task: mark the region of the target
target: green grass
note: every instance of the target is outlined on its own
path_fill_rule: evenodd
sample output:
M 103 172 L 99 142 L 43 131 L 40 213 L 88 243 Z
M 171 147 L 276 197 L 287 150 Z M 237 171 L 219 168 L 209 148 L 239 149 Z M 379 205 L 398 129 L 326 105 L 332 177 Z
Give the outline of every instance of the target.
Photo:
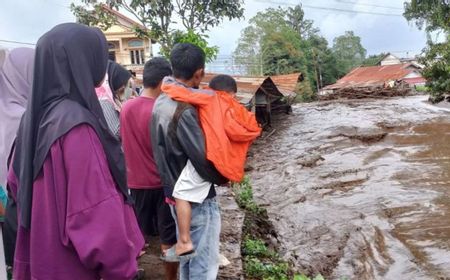
M 236 195 L 236 201 L 240 207 L 249 211 L 256 214 L 262 213 L 263 209 L 254 202 L 253 197 L 253 191 L 251 185 L 250 180 L 248 176 L 245 176 L 243 180 L 243 181 L 238 184 L 234 184 L 233 189 Z
M 292 270 L 288 262 L 283 261 L 277 252 L 269 248 L 264 240 L 253 237 L 251 230 L 246 232 L 245 233 L 245 225 L 243 234 L 244 238 L 241 247 L 243 258 L 244 271 L 247 279 L 276 280 L 325 280 L 321 275 L 311 278 L 302 274 L 293 275 Z M 265 209 L 256 204 L 253 199 L 253 192 L 250 180 L 248 176 L 245 176 L 242 182 L 233 185 L 236 201 L 239 206 L 246 211 L 247 215 L 253 216 L 258 215 L 265 214 Z
M 289 267 L 288 263 L 284 262 L 278 262 L 276 263 L 268 261 L 264 261 L 255 257 L 247 256 L 244 259 L 244 267 L 247 277 L 255 279 L 272 280 L 289 280 L 288 275 Z

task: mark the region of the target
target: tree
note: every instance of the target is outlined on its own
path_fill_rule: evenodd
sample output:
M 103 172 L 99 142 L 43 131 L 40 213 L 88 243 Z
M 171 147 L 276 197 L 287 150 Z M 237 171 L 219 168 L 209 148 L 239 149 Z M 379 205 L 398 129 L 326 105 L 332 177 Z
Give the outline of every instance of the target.
M 366 55 L 366 49 L 362 46 L 360 37 L 355 35 L 353 31 L 346 31 L 345 34 L 338 37 L 334 39 L 333 50 L 335 56 L 337 61 L 339 72 L 339 76 L 343 76 L 355 67 L 361 65 Z
M 313 22 L 312 20 L 308 20 L 304 18 L 304 12 L 301 5 L 297 5 L 294 7 L 289 7 L 286 14 L 287 18 L 286 20 L 288 24 L 293 29 L 297 32 L 302 39 L 306 39 L 312 37 L 310 36 L 316 35 L 319 31 L 319 29 L 313 27 Z
M 332 51 L 328 46 L 328 41 L 323 37 L 317 34 L 311 36 L 303 42 L 306 56 L 309 76 L 309 80 L 315 81 L 314 86 L 318 89 L 330 84 L 332 84 L 336 81 L 339 74 L 338 66 L 335 55 Z
M 410 2 L 405 2 L 405 11 L 404 15 L 408 21 L 414 21 L 421 30 L 424 26 L 428 34 L 427 46 L 424 50 L 424 56 L 421 61 L 425 66 L 423 71 L 423 75 L 427 80 L 427 85 L 431 93 L 430 100 L 433 102 L 438 102 L 444 99 L 444 95 L 450 93 L 450 4 L 448 0 L 413 0 Z M 442 34 L 443 40 L 439 42 L 432 41 L 432 32 Z
M 319 34 L 319 30 L 313 26 L 313 21 L 305 19 L 304 12 L 299 4 L 295 7 L 286 9 L 278 8 L 271 8 L 259 13 L 249 21 L 250 25 L 243 30 L 237 47 L 234 52 L 235 61 L 245 67 L 247 74 L 254 75 L 266 75 L 290 73 L 299 71 L 304 74 L 305 80 L 298 88 L 303 100 L 313 99 L 315 91 L 324 86 L 335 82 L 339 72 L 334 54 L 328 46 L 327 40 Z
M 247 74 L 254 75 L 265 75 L 282 74 L 300 71 L 304 68 L 305 63 L 303 54 L 300 49 L 300 38 L 294 29 L 289 26 L 285 19 L 286 11 L 280 8 L 276 9 L 270 8 L 263 12 L 260 12 L 255 16 L 249 20 L 250 26 L 246 27 L 241 33 L 238 45 L 234 53 L 235 60 L 240 64 L 245 66 Z
M 233 19 L 239 19 L 243 17 L 243 0 L 230 0 L 226 1 L 222 0 L 82 0 L 82 5 L 71 4 L 71 10 L 77 18 L 79 22 L 89 25 L 95 25 L 103 28 L 107 28 L 114 24 L 114 19 L 103 6 L 118 10 L 120 9 L 126 11 L 133 16 L 143 26 L 136 26 L 134 30 L 138 37 L 145 38 L 150 38 L 160 44 L 163 54 L 168 54 L 179 38 L 182 31 L 184 40 L 193 39 L 193 43 L 202 41 L 205 42 L 205 33 L 222 22 L 224 18 Z M 206 45 L 203 47 L 208 56 L 208 60 L 213 59 L 217 53 L 218 47 L 210 47 Z M 180 24 L 184 27 L 184 31 L 173 27 Z

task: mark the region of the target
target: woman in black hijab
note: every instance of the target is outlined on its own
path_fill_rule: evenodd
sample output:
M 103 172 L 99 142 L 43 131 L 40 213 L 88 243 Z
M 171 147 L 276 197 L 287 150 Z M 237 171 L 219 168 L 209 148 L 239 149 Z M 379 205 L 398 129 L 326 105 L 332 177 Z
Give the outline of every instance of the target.
M 14 279 L 133 279 L 137 274 L 137 257 L 143 245 L 143 240 L 136 222 L 126 184 L 124 159 L 119 142 L 110 133 L 94 90 L 95 86 L 101 84 L 106 72 L 108 57 L 106 39 L 99 29 L 72 23 L 57 25 L 39 39 L 36 48 L 32 96 L 20 125 L 14 158 L 7 181 L 18 201 L 19 224 L 14 269 Z
M 122 102 L 125 102 L 127 98 L 125 92 L 129 88 L 128 83 L 131 77 L 130 72 L 125 68 L 119 64 L 115 62 L 110 60 L 107 69 L 108 85 L 111 92 L 112 96 L 108 96 L 108 92 L 110 92 L 105 89 L 101 89 L 100 95 L 97 88 L 97 95 L 99 99 L 101 107 L 107 123 L 109 129 L 116 139 L 120 140 L 120 113 Z M 103 87 L 106 83 L 104 81 Z

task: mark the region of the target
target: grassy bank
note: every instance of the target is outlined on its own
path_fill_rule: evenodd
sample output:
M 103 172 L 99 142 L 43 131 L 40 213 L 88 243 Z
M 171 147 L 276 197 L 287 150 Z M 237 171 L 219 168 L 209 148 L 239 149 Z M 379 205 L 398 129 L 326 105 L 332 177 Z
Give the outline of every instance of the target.
M 269 220 L 266 210 L 255 203 L 253 196 L 253 192 L 250 179 L 246 176 L 242 182 L 233 186 L 236 201 L 240 207 L 245 211 L 245 217 L 242 236 L 243 236 L 241 251 L 245 276 L 246 279 L 281 280 L 286 280 L 290 279 L 297 280 L 325 280 L 321 275 L 311 278 L 301 274 L 296 274 L 293 269 L 291 264 L 282 260 L 278 252 L 279 245 L 277 239 L 277 235 L 272 224 Z

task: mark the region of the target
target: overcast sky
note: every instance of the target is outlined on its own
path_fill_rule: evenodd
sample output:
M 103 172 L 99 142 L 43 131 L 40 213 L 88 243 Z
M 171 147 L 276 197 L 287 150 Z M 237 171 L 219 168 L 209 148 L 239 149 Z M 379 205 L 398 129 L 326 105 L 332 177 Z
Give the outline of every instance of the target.
M 306 18 L 313 20 L 315 26 L 319 28 L 322 35 L 332 44 L 333 39 L 348 30 L 353 30 L 355 34 L 361 37 L 363 46 L 367 49 L 368 54 L 376 54 L 382 52 L 390 52 L 400 56 L 412 56 L 419 53 L 425 45 L 426 39 L 425 33 L 417 29 L 412 23 L 408 23 L 402 16 L 403 0 L 302 0 Z M 6 40 L 30 43 L 35 43 L 40 36 L 56 24 L 75 20 L 68 7 L 72 1 L 68 0 L 0 0 L 0 40 Z M 210 31 L 210 42 L 220 47 L 220 56 L 226 56 L 231 54 L 235 47 L 242 29 L 247 26 L 248 20 L 258 12 L 270 7 L 293 5 L 301 1 L 289 0 L 245 0 L 245 19 L 238 21 L 227 21 Z M 0 46 L 15 47 L 21 45 L 0 41 Z M 399 15 L 393 16 L 366 14 L 361 12 Z M 353 13 L 338 10 L 347 10 L 358 11 Z

